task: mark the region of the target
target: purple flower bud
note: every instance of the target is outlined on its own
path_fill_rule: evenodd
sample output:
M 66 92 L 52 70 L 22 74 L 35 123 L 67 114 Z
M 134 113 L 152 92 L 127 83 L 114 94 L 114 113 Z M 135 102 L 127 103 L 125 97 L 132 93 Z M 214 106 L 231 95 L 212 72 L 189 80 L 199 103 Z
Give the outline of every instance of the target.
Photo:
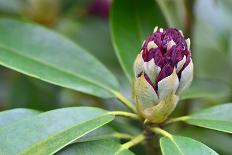
M 179 94 L 184 90 L 190 85 L 193 78 L 193 65 L 191 57 L 190 48 L 190 39 L 185 39 L 181 31 L 174 28 L 170 28 L 164 29 L 156 27 L 153 34 L 150 35 L 144 42 L 142 46 L 140 54 L 136 58 L 134 66 L 135 76 L 135 91 L 137 106 L 138 111 L 147 119 L 153 122 L 160 122 L 164 121 L 169 114 L 173 111 L 177 103 Z M 167 108 L 169 103 L 173 105 L 168 109 L 163 109 L 164 107 Z M 166 115 L 161 117 L 161 113 Z M 150 98 L 143 97 L 148 95 Z
M 112 0 L 111 2 L 111 0 L 96 0 L 89 6 L 88 10 L 91 15 L 94 15 L 99 16 L 104 18 L 108 18 L 111 5 Z

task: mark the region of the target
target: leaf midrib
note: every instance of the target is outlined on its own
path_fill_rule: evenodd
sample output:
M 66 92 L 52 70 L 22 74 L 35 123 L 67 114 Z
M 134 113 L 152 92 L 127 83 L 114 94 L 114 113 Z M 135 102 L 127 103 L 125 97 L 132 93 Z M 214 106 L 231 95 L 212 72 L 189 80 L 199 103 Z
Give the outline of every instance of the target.
M 37 146 L 44 144 L 46 144 L 47 141 L 52 137 L 56 137 L 58 135 L 66 132 L 73 129 L 74 128 L 78 126 L 82 126 L 86 124 L 87 123 L 91 122 L 95 120 L 97 120 L 104 117 L 105 116 L 110 116 L 110 115 L 111 114 L 105 115 L 108 113 L 103 113 L 105 114 L 102 114 L 98 116 L 93 119 L 91 119 L 87 121 L 85 121 L 77 125 L 74 125 L 70 127 L 68 127 L 57 133 L 53 135 L 50 135 L 47 139 L 38 141 L 38 142 L 28 147 L 30 147 L 30 148 L 28 148 L 20 152 L 19 154 L 22 155 L 29 151 L 30 151 L 31 148 L 33 149 L 34 148 Z M 108 123 L 107 121 L 106 123 L 105 123 L 94 128 L 85 132 L 74 139 L 70 141 L 64 145 L 60 148 L 59 148 L 50 154 L 54 154 L 55 153 L 64 147 L 70 144 L 78 139 L 82 137 L 88 133 Z M 115 116 L 111 115 L 113 117 Z
M 174 137 L 172 136 L 170 137 L 168 137 L 173 143 L 177 148 L 177 149 L 180 153 L 180 154 L 184 155 L 184 153 L 182 152 L 180 147 L 179 146 L 175 141 Z
M 111 94 L 114 90 L 111 89 L 111 88 L 104 86 L 89 79 L 87 78 L 89 77 L 84 77 L 78 74 L 74 74 L 71 72 L 66 71 L 58 68 L 50 64 L 44 63 L 46 62 L 39 61 L 39 60 L 29 56 L 25 55 L 20 52 L 16 52 L 18 51 L 17 49 L 9 48 L 1 44 L 0 43 L 0 48 L 4 49 L 12 53 L 15 53 L 17 55 L 33 61 L 37 63 L 41 64 L 48 67 L 49 68 L 51 68 L 59 71 L 60 72 L 64 72 L 62 73 L 68 74 L 83 80 L 93 84 L 97 86 L 107 90 L 111 92 Z

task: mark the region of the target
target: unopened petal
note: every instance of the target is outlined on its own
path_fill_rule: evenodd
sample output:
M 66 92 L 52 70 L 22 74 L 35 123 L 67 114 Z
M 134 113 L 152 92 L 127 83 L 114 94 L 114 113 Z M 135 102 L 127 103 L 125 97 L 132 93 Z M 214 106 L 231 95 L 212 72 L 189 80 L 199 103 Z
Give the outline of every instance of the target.
M 178 87 L 179 83 L 178 77 L 176 73 L 176 70 L 174 69 L 172 74 L 169 76 L 165 77 L 165 78 L 158 82 L 158 91 L 159 101 L 161 101 L 171 94 L 175 93 Z
M 138 79 L 137 77 L 134 84 L 135 94 L 137 110 L 141 113 L 143 113 L 144 109 L 151 107 L 157 104 L 158 102 L 158 97 L 155 91 L 151 85 L 147 82 L 144 76 L 144 74 L 142 74 Z
M 180 80 L 179 85 L 177 92 L 177 94 L 179 94 L 183 92 L 184 90 L 190 86 L 193 79 L 193 64 L 191 59 L 190 62 L 186 68 L 182 71 Z
M 172 47 L 173 46 L 177 44 L 172 40 L 168 42 L 167 46 L 167 50 L 170 50 Z
M 147 48 L 148 52 L 150 49 L 154 48 L 154 49 L 158 47 L 154 41 L 150 41 L 149 43 L 148 41 Z
M 145 39 L 142 44 L 142 48 L 143 47 L 146 41 Z
M 136 60 L 135 58 L 134 67 L 135 77 L 136 77 L 140 74 L 141 74 L 142 71 L 143 73 L 143 65 L 144 67 L 143 62 L 144 62 L 142 56 L 142 52 L 138 54 Z
M 186 38 L 187 49 L 190 50 L 190 43 L 191 45 L 189 37 L 187 40 Z
M 153 31 L 154 34 L 158 29 L 158 26 L 156 26 Z
M 170 95 L 165 98 L 165 99 L 161 101 L 156 105 L 151 108 L 149 108 L 145 109 L 144 114 L 147 120 L 154 123 L 161 123 L 165 121 L 168 117 L 174 110 L 179 100 L 179 97 L 174 94 L 170 94 Z
M 149 60 L 151 61 L 145 62 L 144 63 L 144 70 L 145 72 L 148 76 L 150 80 L 151 80 L 154 85 L 156 81 L 154 80 L 156 80 L 156 76 L 159 74 L 160 70 L 161 70 L 159 66 L 158 66 L 154 63 L 154 59 Z
M 186 56 L 184 56 L 182 60 L 177 63 L 176 73 L 177 71 L 177 73 L 181 70 L 184 65 L 186 61 Z
M 184 35 L 182 31 L 180 29 L 179 32 L 180 33 L 183 38 L 184 36 Z

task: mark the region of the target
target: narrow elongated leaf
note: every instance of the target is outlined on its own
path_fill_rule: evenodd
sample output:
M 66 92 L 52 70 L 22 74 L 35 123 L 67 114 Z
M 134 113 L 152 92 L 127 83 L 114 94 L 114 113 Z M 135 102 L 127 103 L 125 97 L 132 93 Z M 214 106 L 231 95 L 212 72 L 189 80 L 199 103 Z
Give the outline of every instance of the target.
M 190 88 L 189 88 L 181 95 L 181 99 L 185 99 L 202 98 L 214 98 L 212 99 L 226 97 L 230 92 L 230 88 L 224 83 L 218 80 L 213 80 L 199 79 L 195 79 L 197 80 L 193 80 L 193 82 Z
M 232 103 L 227 103 L 229 104 L 224 104 L 216 106 L 209 108 L 197 113 L 193 114 L 189 116 L 183 117 L 183 121 L 187 122 L 189 124 L 216 130 L 226 132 L 232 133 Z
M 187 137 L 177 136 L 173 136 L 169 137 L 162 137 L 160 141 L 161 148 L 162 152 L 163 155 L 218 155 L 216 152 L 204 144 L 192 139 Z
M 105 139 L 110 138 L 112 138 L 114 133 L 116 133 L 116 131 L 112 128 L 109 126 L 104 126 L 102 127 L 97 129 L 93 131 L 78 139 L 74 142 L 81 142 L 92 141 Z
M 232 143 L 232 139 L 231 135 L 227 134 L 228 133 L 218 132 L 219 131 L 205 129 L 205 128 L 192 127 L 190 128 L 185 128 L 178 133 L 179 134 L 183 136 L 190 137 L 202 142 L 211 148 L 212 148 L 222 155 L 231 155 L 232 153 L 231 145 Z
M 184 0 L 179 0 L 175 1 L 171 0 L 155 0 L 159 5 L 165 17 L 167 22 L 170 27 L 174 27 L 183 30 L 184 28 L 184 26 L 186 18 L 186 12 L 184 4 Z
M 1 153 L 14 155 L 15 154 L 35 154 L 33 155 L 42 154 L 52 154 L 56 152 L 79 138 L 103 125 L 113 120 L 114 116 L 107 114 L 107 111 L 101 109 L 89 107 L 74 107 L 72 108 L 67 108 L 55 110 L 43 113 L 7 127 L 0 130 L 0 147 Z
M 116 52 L 117 56 L 124 71 L 129 79 L 130 81 L 134 77 L 133 70 L 133 64 L 134 60 L 139 52 L 140 52 L 140 48 L 143 42 L 148 36 L 148 35 L 152 33 L 155 26 L 163 26 L 165 25 L 163 16 L 160 12 L 159 8 L 154 0 L 145 0 L 147 1 L 139 0 L 115 0 L 113 3 L 111 15 L 111 32 L 114 48 Z
M 120 152 L 121 145 L 116 141 L 112 140 L 100 140 L 96 141 L 86 142 L 81 143 L 73 144 L 64 149 L 57 153 L 57 155 L 93 155 L 131 155 L 135 154 L 133 153 L 127 149 Z
M 95 56 L 109 68 L 118 68 L 118 62 L 115 55 L 111 40 L 110 35 L 108 20 L 100 19 L 102 18 L 85 17 L 85 20 L 78 21 L 77 25 L 78 29 L 75 27 L 74 31 L 70 37 L 75 41 L 82 47 L 83 47 L 90 52 Z M 66 25 L 66 29 L 67 28 L 71 27 Z M 91 42 L 91 46 L 89 46 L 90 41 Z M 67 21 L 64 21 L 64 23 L 67 23 Z M 70 20 L 73 22 L 72 18 Z
M 0 112 L 0 128 L 8 126 L 8 125 L 16 122 L 29 117 L 32 116 L 34 116 L 40 113 L 39 111 L 27 109 L 22 109 L 18 108 L 20 109 L 16 109 Z
M 77 45 L 65 38 L 45 28 L 36 25 L 13 20 L 1 19 L 0 22 L 0 64 L 30 76 L 61 86 L 79 91 L 101 97 L 113 97 L 112 91 L 118 90 L 118 83 L 114 76 L 95 58 Z

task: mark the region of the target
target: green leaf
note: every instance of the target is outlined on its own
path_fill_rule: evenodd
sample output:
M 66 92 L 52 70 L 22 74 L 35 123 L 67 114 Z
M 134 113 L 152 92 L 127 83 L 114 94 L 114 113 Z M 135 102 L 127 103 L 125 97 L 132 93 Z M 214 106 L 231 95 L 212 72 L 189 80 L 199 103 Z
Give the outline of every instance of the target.
M 24 76 L 20 75 L 16 77 L 15 77 L 13 81 L 11 82 L 9 94 L 7 98 L 7 102 L 6 107 L 9 109 L 17 108 L 21 107 L 43 111 L 47 111 L 49 110 L 56 109 L 58 106 L 59 100 L 60 90 L 58 87 L 40 80 L 36 79 L 23 75 Z
M 107 113 L 107 111 L 98 108 L 88 107 L 74 107 L 70 108 L 65 108 L 51 111 L 43 113 L 7 127 L 0 130 L 0 139 L 5 139 L 0 142 L 0 147 L 1 153 L 6 154 L 12 154 L 10 155 L 19 154 L 23 155 L 26 154 L 35 154 L 33 155 L 42 154 L 52 154 L 58 151 L 69 144 L 88 133 L 96 129 L 113 120 L 114 116 Z
M 185 128 L 178 133 L 180 135 L 188 137 L 193 138 L 206 144 L 211 148 L 212 148 L 220 154 L 225 155 L 231 155 L 232 153 L 231 145 L 232 143 L 232 139 L 231 135 L 226 133 L 220 132 L 214 130 L 210 130 L 203 128 L 196 127 L 192 127 L 190 128 Z
M 105 139 L 110 138 L 112 138 L 114 133 L 116 133 L 116 131 L 112 128 L 109 126 L 104 126 L 102 127 L 97 129 L 91 132 L 80 138 L 76 141 L 74 142 L 81 142 L 92 141 Z
M 232 133 L 232 103 L 227 103 L 229 104 L 224 104 L 216 106 L 209 108 L 197 113 L 193 114 L 189 116 L 183 117 L 183 121 L 187 122 L 189 124 L 216 130 L 226 132 Z
M 163 155 L 218 155 L 216 152 L 204 144 L 192 139 L 187 137 L 177 136 L 173 136 L 169 137 L 162 137 L 160 141 L 161 148 L 162 152 Z
M 159 5 L 163 14 L 166 19 L 167 23 L 168 23 L 169 27 L 174 27 L 179 29 L 184 30 L 184 26 L 186 17 L 187 16 L 186 11 L 185 5 L 184 4 L 184 0 L 176 0 L 178 1 L 170 0 L 156 0 L 156 1 Z
M 107 20 L 101 18 L 87 17 L 83 20 L 82 20 L 78 23 L 79 25 L 79 29 L 76 28 L 76 26 L 75 26 L 75 30 L 70 37 L 82 47 L 89 51 L 90 52 L 95 56 L 109 68 L 114 68 L 119 69 L 118 65 L 119 65 L 115 55 L 110 36 L 109 25 Z M 89 46 L 89 45 L 91 41 L 91 46 Z M 63 22 L 67 22 L 66 20 Z
M 113 44 L 115 50 L 118 58 L 123 69 L 130 81 L 134 77 L 133 70 L 133 64 L 135 59 L 137 55 L 140 51 L 140 48 L 143 42 L 148 36 L 148 35 L 152 33 L 155 26 L 165 26 L 162 14 L 160 12 L 159 8 L 154 0 L 145 0 L 147 1 L 139 0 L 115 0 L 113 2 L 111 16 L 111 32 Z
M 40 113 L 41 112 L 33 110 L 27 109 L 22 109 L 18 108 L 20 109 L 15 109 L 2 112 L 0 112 L 0 128 L 5 127 L 11 124 L 21 120 L 29 117 L 34 116 Z
M 94 141 L 81 143 L 73 144 L 65 148 L 56 154 L 59 155 L 96 155 L 132 155 L 135 154 L 126 149 L 124 151 L 120 152 L 118 152 L 121 147 L 121 145 L 117 142 L 113 140 L 97 140 L 99 141 Z
M 221 81 L 217 80 L 213 80 L 199 79 L 195 79 L 197 80 L 193 80 L 193 82 L 190 88 L 189 88 L 181 95 L 181 99 L 185 99 L 202 98 L 214 98 L 212 99 L 226 97 L 230 92 L 230 88 L 226 84 Z
M 36 25 L 13 20 L 1 19 L 0 22 L 0 64 L 30 76 L 61 86 L 79 91 L 97 96 L 106 98 L 109 97 L 113 97 L 113 92 L 118 90 L 118 83 L 116 79 L 98 60 L 74 43 L 62 36 L 45 28 Z

